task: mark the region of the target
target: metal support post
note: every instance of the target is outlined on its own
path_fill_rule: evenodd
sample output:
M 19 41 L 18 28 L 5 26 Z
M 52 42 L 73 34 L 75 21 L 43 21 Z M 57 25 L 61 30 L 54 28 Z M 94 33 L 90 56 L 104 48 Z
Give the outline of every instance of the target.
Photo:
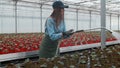
M 15 33 L 17 33 L 17 4 L 18 0 L 15 0 Z
M 119 30 L 119 14 L 118 16 L 118 32 Z
M 111 29 L 111 13 L 110 15 L 110 31 Z
M 41 14 L 40 12 L 40 19 L 41 17 L 40 22 L 40 32 L 42 32 L 42 3 L 40 6 L 40 10 Z
M 101 49 L 105 48 L 106 42 L 106 30 L 105 32 L 106 24 L 106 0 L 101 0 Z
M 90 24 L 89 27 L 91 30 L 91 20 L 92 22 L 91 18 L 92 20 L 91 15 L 91 11 L 89 11 L 90 17 L 90 22 L 89 20 Z
M 76 9 L 76 16 L 77 20 L 76 25 L 76 32 L 78 29 L 78 9 Z

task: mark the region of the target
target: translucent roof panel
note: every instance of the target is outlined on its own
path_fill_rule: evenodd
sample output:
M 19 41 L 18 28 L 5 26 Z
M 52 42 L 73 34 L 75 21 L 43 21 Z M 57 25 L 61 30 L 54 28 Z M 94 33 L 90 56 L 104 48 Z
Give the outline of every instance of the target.
M 44 3 L 54 1 L 56 0 L 19 0 L 22 1 L 30 2 L 39 3 Z
M 92 10 L 96 10 L 100 11 L 100 4 L 101 0 L 60 0 L 62 1 L 66 4 L 67 4 L 71 7 L 69 8 L 80 9 L 85 9 Z M 119 14 L 120 10 L 120 0 L 106 0 L 106 8 L 107 12 L 118 12 Z M 46 4 L 50 6 L 50 4 L 51 6 L 53 2 L 57 0 L 4 0 L 7 1 L 16 1 L 28 3 L 39 4 L 37 5 L 41 4 L 46 5 Z
M 89 1 L 91 0 L 63 0 L 63 1 L 75 3 L 84 2 Z

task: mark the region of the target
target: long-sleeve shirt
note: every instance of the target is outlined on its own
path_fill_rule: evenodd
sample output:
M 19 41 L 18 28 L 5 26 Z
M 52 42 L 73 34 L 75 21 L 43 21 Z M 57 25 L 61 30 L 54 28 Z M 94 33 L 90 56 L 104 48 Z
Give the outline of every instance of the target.
M 61 38 L 62 38 L 62 32 L 65 32 L 66 30 L 64 21 L 61 21 L 61 22 L 58 27 L 57 29 L 56 24 L 53 18 L 52 17 L 48 17 L 46 21 L 45 28 L 45 34 L 48 35 L 49 35 L 50 39 L 53 40 L 57 40 Z

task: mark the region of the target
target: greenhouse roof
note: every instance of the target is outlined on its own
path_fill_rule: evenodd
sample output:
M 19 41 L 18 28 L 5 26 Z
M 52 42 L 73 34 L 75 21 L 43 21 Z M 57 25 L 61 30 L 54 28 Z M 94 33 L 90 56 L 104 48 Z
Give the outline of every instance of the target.
M 101 0 L 60 0 L 62 1 L 66 4 L 69 5 L 70 8 L 77 9 L 79 10 L 80 9 L 90 10 L 95 11 L 100 11 L 100 4 Z M 119 5 L 120 1 L 120 0 L 106 0 L 106 8 L 107 12 L 117 13 L 120 14 L 120 3 Z M 50 5 L 55 1 L 57 0 L 18 0 L 17 1 L 22 2 L 31 3 L 43 5 Z M 5 0 L 8 1 L 16 1 L 16 0 Z

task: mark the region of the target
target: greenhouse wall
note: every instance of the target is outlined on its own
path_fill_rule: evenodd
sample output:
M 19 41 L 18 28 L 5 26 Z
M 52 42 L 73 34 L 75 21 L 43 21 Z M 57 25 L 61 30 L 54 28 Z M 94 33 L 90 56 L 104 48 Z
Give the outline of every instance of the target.
M 36 4 L 24 3 L 18 2 L 17 4 L 17 8 L 16 12 L 17 14 L 16 16 L 15 13 L 15 4 L 14 2 L 10 2 L 5 0 L 0 0 L 0 33 L 16 33 L 16 29 L 17 31 L 17 33 L 23 33 L 40 32 L 44 32 L 44 28 L 45 22 L 47 18 L 48 17 L 49 17 L 53 10 L 51 6 L 46 5 L 42 5 L 41 9 L 40 7 L 41 6 Z M 69 9 L 65 9 L 65 18 L 66 28 L 67 30 L 71 29 L 71 28 L 75 30 L 79 30 L 83 29 L 84 30 L 86 29 L 99 28 L 101 27 L 100 16 L 99 12 L 97 12 L 91 11 L 91 17 L 90 15 L 90 11 L 80 10 L 78 10 L 78 14 L 76 9 L 67 8 Z M 108 29 L 115 30 L 119 30 L 118 19 L 118 15 L 111 14 L 111 24 L 110 21 L 110 15 L 107 15 L 106 18 L 106 28 Z M 18 20 L 17 21 L 17 22 L 14 21 Z M 16 27 L 17 25 L 17 29 Z M 16 17 L 17 16 L 17 19 Z

